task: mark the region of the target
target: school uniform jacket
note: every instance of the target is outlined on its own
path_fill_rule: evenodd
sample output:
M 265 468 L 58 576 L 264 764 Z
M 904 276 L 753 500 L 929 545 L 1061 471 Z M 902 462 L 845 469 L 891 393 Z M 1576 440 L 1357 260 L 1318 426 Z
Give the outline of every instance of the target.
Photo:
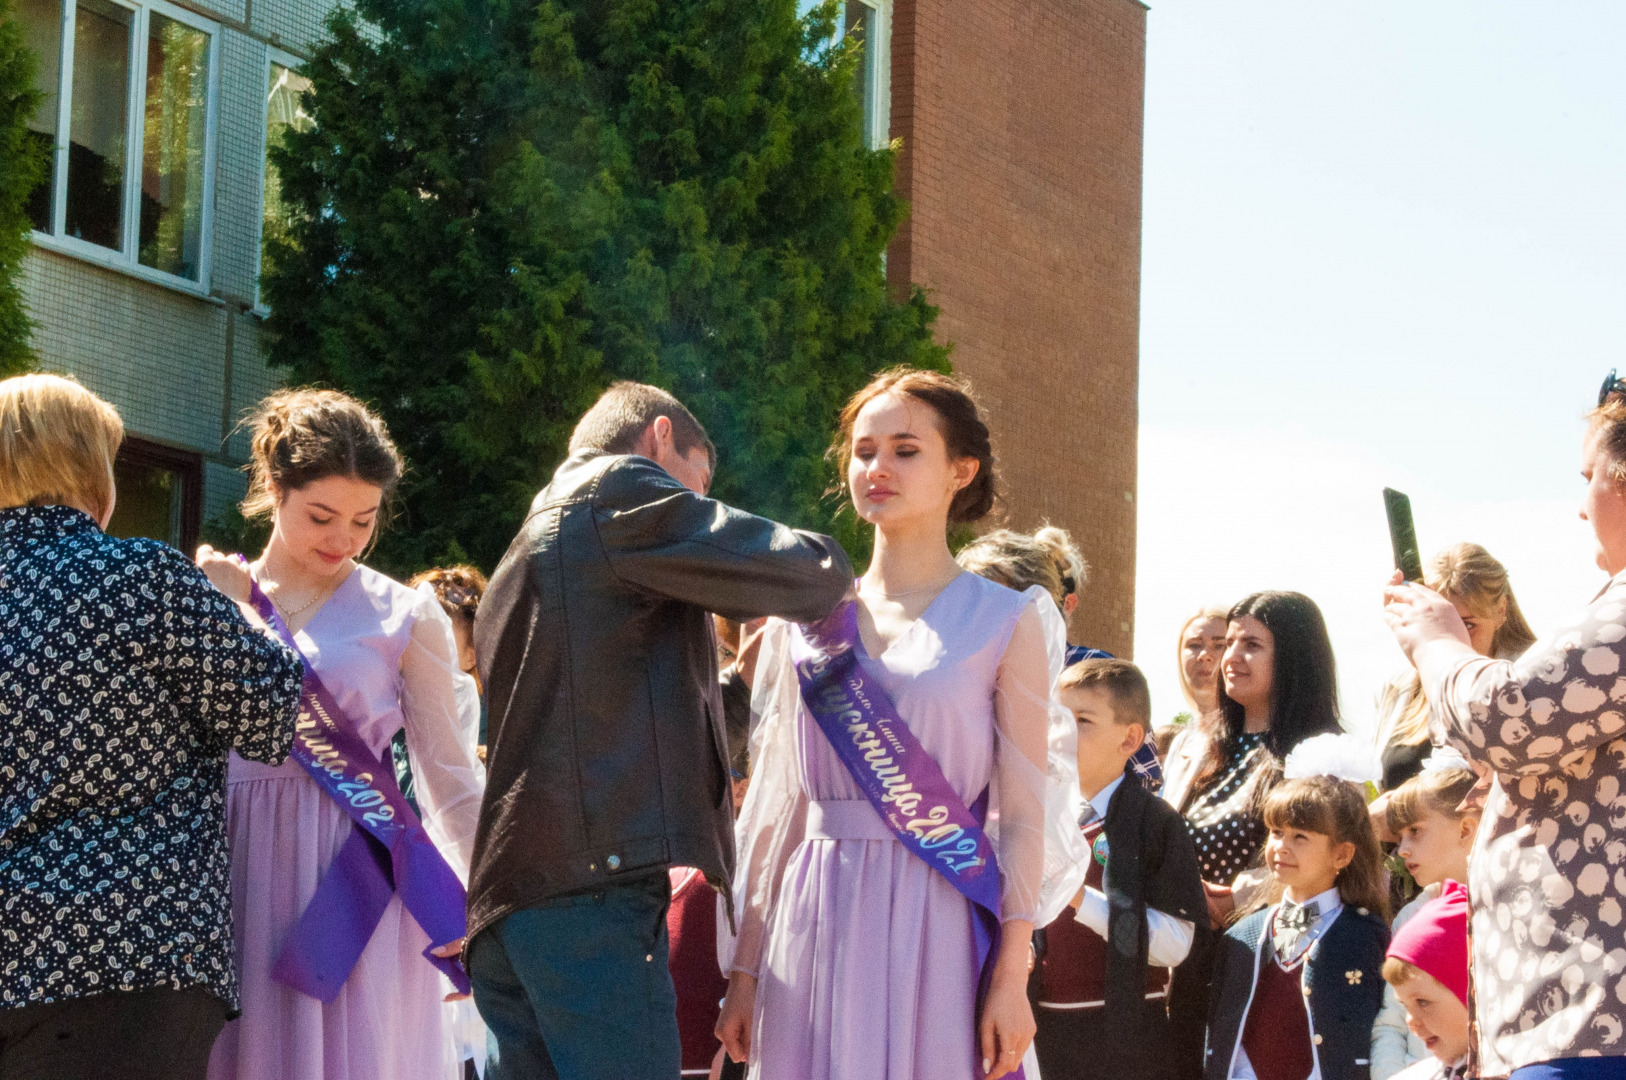
M 1132 759 L 1110 803 L 1103 825 L 1105 863 L 1100 880 L 1109 905 L 1108 939 L 1092 958 L 1103 970 L 1077 974 L 1093 989 L 1083 998 L 1100 1002 L 1098 1022 L 1117 1036 L 1097 1048 L 1091 1074 L 1130 1080 L 1145 1076 L 1195 1076 L 1201 1048 L 1201 1019 L 1185 1031 L 1177 1012 L 1168 1024 L 1154 1022 L 1147 1008 L 1149 961 L 1148 907 L 1196 924 L 1199 938 L 1207 926 L 1207 909 L 1194 845 L 1179 813 L 1141 785 Z M 1037 967 L 1029 986 L 1036 1001 L 1047 972 Z M 1076 913 L 1070 908 L 1060 918 L 1070 922 Z
M 1372 1027 L 1382 1004 L 1384 983 L 1381 972 L 1391 932 L 1378 913 L 1346 904 L 1333 922 L 1311 946 L 1299 970 L 1307 1007 L 1312 1054 L 1320 1080 L 1368 1080 Z M 1270 959 L 1269 932 L 1274 906 L 1244 917 L 1221 938 L 1216 949 L 1210 1020 L 1205 1055 L 1204 1080 L 1228 1080 L 1233 1061 L 1239 1049 L 1250 1004 L 1258 984 L 1261 964 Z

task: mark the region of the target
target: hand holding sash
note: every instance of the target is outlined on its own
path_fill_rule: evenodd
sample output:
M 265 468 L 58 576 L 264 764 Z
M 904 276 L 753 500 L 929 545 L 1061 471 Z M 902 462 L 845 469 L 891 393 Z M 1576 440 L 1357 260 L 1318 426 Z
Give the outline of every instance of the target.
M 291 755 L 350 818 L 354 827 L 277 958 L 271 975 L 278 980 L 326 1003 L 335 999 L 395 893 L 432 941 L 424 956 L 450 979 L 460 994 L 470 990 L 465 970 L 453 959 L 466 932 L 465 894 L 461 882 L 437 850 L 396 784 L 393 767 L 373 755 L 299 648 L 292 633 L 258 583 L 251 583 L 251 606 L 301 658 L 306 676 Z

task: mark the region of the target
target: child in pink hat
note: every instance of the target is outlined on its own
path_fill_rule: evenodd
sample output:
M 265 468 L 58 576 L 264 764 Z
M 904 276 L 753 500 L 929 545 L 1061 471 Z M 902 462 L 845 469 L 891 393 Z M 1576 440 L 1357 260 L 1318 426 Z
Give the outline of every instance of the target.
M 1433 1055 L 1402 1070 L 1392 1080 L 1457 1080 L 1465 1075 L 1468 1060 L 1469 1040 L 1467 923 L 1470 906 L 1466 890 L 1456 881 L 1445 881 L 1440 896 L 1426 904 L 1393 936 L 1382 973 L 1406 1010 L 1409 1027 Z

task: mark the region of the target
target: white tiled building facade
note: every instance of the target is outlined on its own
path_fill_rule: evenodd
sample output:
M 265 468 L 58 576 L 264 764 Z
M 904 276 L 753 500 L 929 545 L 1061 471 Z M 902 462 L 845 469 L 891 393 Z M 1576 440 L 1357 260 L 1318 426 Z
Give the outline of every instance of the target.
M 44 369 L 73 375 L 117 406 L 130 433 L 118 467 L 119 507 L 110 532 L 154 536 L 190 550 L 201 525 L 242 497 L 248 446 L 239 421 L 279 380 L 263 362 L 258 282 L 263 235 L 279 218 L 275 177 L 267 172 L 265 145 L 280 124 L 299 123 L 297 67 L 323 33 L 323 20 L 338 0 L 11 0 L 29 42 L 40 58 L 38 83 L 46 101 L 31 123 L 40 142 L 51 147 L 52 168 L 34 199 L 34 249 L 24 262 L 24 291 L 35 325 L 33 344 Z M 836 32 L 859 34 L 870 46 L 857 84 L 872 145 L 888 142 L 888 37 L 892 0 L 847 0 Z
M 297 77 L 290 73 L 318 38 L 334 0 L 12 0 L 40 63 L 39 85 L 48 98 L 32 123 L 39 139 L 53 147 L 51 177 L 34 198 L 35 247 L 24 263 L 24 290 L 35 325 L 33 344 L 44 369 L 72 374 L 117 406 L 132 437 L 119 465 L 120 510 L 112 531 L 157 536 L 178 544 L 194 541 L 200 523 L 242 496 L 246 437 L 235 429 L 244 412 L 278 383 L 262 360 L 257 282 L 268 189 L 265 155 L 268 126 L 297 121 Z M 277 211 L 273 176 L 269 213 Z

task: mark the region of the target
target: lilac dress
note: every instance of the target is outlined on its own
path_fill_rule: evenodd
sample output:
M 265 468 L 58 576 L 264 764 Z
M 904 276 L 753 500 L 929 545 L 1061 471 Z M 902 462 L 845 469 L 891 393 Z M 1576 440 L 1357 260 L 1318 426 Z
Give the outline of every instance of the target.
M 429 939 L 396 897 L 392 900 L 338 997 L 326 1005 L 270 978 L 278 952 L 353 827 L 345 814 L 292 759 L 275 768 L 231 756 L 227 781 L 227 823 L 237 964 L 242 984 L 242 1016 L 227 1025 L 214 1045 L 209 1080 L 451 1080 L 462 1075 L 442 1000 L 451 985 L 422 955 Z M 368 745 L 388 763 L 388 743 L 404 725 L 425 827 L 454 870 L 466 880 L 485 774 L 475 754 L 478 712 L 467 707 L 473 680 L 458 670 L 451 622 L 431 595 L 408 588 L 366 567 L 358 567 L 296 635 L 297 643 Z
M 728 967 L 758 976 L 751 1076 L 783 1080 L 967 1080 L 979 1074 L 973 1017 L 977 977 L 970 905 L 944 879 L 892 837 L 797 697 L 792 664 L 807 654 L 800 632 L 780 624 L 765 644 L 753 704 L 761 714 L 750 792 L 740 822 L 739 936 Z M 952 581 L 916 622 L 877 658 L 859 646 L 860 666 L 888 693 L 900 714 L 968 806 L 990 788 L 990 831 L 1001 863 L 1003 918 L 1035 918 L 1043 849 L 1043 800 L 1049 677 L 1043 632 L 1026 596 L 967 573 Z

